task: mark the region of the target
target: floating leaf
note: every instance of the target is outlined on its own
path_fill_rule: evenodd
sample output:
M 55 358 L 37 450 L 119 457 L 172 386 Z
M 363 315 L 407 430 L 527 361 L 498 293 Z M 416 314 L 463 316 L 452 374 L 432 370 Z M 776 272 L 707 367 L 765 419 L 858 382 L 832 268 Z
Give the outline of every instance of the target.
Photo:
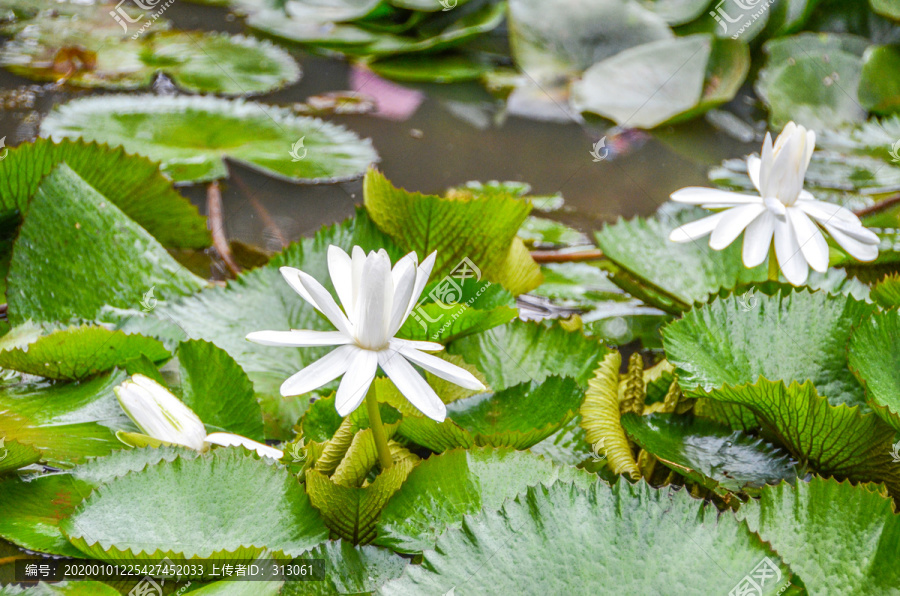
M 876 303 L 886 308 L 890 308 L 896 306 L 900 306 L 900 275 L 894 275 L 886 277 L 877 284 L 872 290 L 871 297 Z
M 632 440 L 672 470 L 712 490 L 721 488 L 732 492 L 745 491 L 757 492 L 759 488 L 785 480 L 792 481 L 796 480 L 796 472 L 790 458 L 785 452 L 762 440 L 699 418 L 669 414 L 652 414 L 641 416 L 626 413 L 620 421 Z
M 41 123 L 41 135 L 56 138 L 80 138 L 122 146 L 128 151 L 144 155 L 161 162 L 162 171 L 178 183 L 202 182 L 227 177 L 225 158 L 275 177 L 295 182 L 316 183 L 349 180 L 361 176 L 368 165 L 378 160 L 370 141 L 361 139 L 343 127 L 314 118 L 294 116 L 289 109 L 211 97 L 114 95 L 81 99 L 57 107 Z
M 867 49 L 863 57 L 863 62 L 858 94 L 861 105 L 871 112 L 885 115 L 896 112 L 900 112 L 900 70 L 900 46 L 872 46 Z M 896 14 L 900 19 L 900 6 Z
M 194 459 L 180 458 L 149 467 L 140 473 L 129 474 L 105 485 L 90 495 L 61 526 L 72 543 L 88 556 L 108 560 L 138 559 L 253 558 L 265 552 L 281 555 L 296 556 L 325 539 L 327 532 L 300 485 L 287 469 L 267 462 L 243 449 L 219 448 Z
M 618 266 L 610 278 L 628 292 L 666 311 L 676 314 L 697 302 L 705 302 L 722 288 L 732 288 L 741 283 L 766 280 L 765 266 L 747 270 L 742 264 L 740 243 L 734 243 L 722 251 L 712 250 L 705 239 L 684 243 L 673 243 L 667 238 L 673 229 L 697 218 L 699 212 L 685 209 L 672 216 L 665 214 L 649 219 L 619 220 L 615 225 L 607 225 L 596 235 L 597 241 L 605 256 Z
M 23 467 L 39 462 L 41 459 L 41 452 L 30 445 L 20 443 L 15 440 L 10 440 L 0 439 L 0 476 L 14 472 Z
M 490 330 L 459 339 L 448 346 L 448 352 L 460 356 L 484 374 L 490 386 L 495 390 L 501 390 L 521 383 L 532 382 L 541 382 L 552 375 L 571 377 L 584 387 L 598 363 L 609 351 L 602 343 L 579 332 L 568 332 L 557 324 L 550 325 L 516 320 Z
M 709 391 L 723 386 L 753 383 L 762 375 L 765 379 L 803 382 L 809 379 L 831 404 L 861 405 L 866 412 L 862 388 L 847 367 L 847 347 L 851 331 L 873 307 L 849 297 L 832 297 L 822 292 L 798 291 L 780 291 L 774 296 L 759 295 L 755 306 L 748 310 L 747 303 L 734 296 L 719 299 L 686 313 L 682 319 L 667 326 L 663 332 L 667 358 L 678 369 L 679 385 L 688 395 L 697 395 L 698 390 Z
M 111 586 L 103 582 L 88 580 L 78 580 L 49 583 L 39 582 L 26 588 L 11 584 L 0 587 L 0 596 L 117 596 L 121 593 Z
M 764 488 L 759 499 L 744 504 L 737 513 L 737 517 L 744 520 L 748 527 L 773 548 L 784 561 L 801 576 L 809 593 L 860 594 L 886 594 L 896 591 L 900 578 L 897 567 L 886 563 L 895 557 L 900 526 L 890 498 L 876 485 L 859 485 L 814 477 L 807 482 L 802 481 L 793 486 L 785 483 Z
M 474 60 L 463 54 L 449 53 L 434 56 L 430 54 L 418 55 L 404 55 L 379 59 L 369 63 L 369 68 L 380 76 L 397 81 L 447 83 L 475 80 L 491 70 L 491 66 Z
M 800 384 L 793 382 L 788 386 L 781 382 L 772 382 L 762 378 L 755 384 L 736 387 L 726 386 L 708 393 L 708 398 L 744 406 L 755 414 L 767 436 L 776 438 L 801 465 L 807 465 L 819 473 L 832 475 L 853 480 L 883 482 L 893 487 L 900 487 L 900 472 L 891 457 L 894 430 L 883 422 L 873 413 L 862 413 L 859 406 L 831 405 L 825 397 L 819 395 L 811 382 Z
M 126 361 L 145 355 L 152 361 L 165 360 L 171 355 L 158 340 L 138 335 L 129 335 L 119 331 L 112 331 L 104 327 L 88 325 L 58 329 L 45 330 L 37 325 L 27 323 L 14 329 L 0 340 L 0 367 L 58 380 L 80 380 L 124 365 Z
M 509 196 L 492 198 L 454 199 L 409 192 L 395 187 L 379 172 L 371 169 L 366 176 L 364 184 L 365 207 L 377 226 L 395 240 L 403 249 L 417 252 L 422 260 L 434 250 L 438 252 L 433 274 L 435 278 L 451 273 L 466 259 L 486 278 L 499 283 L 514 295 L 530 290 L 540 284 L 540 270 L 516 237 L 516 233 L 530 210 L 528 203 Z
M 380 590 L 385 596 L 442 594 L 462 586 L 468 594 L 532 594 L 538 585 L 542 592 L 554 594 L 570 592 L 574 577 L 582 593 L 607 593 L 613 585 L 617 592 L 632 594 L 668 593 L 689 594 L 720 593 L 724 587 L 735 586 L 767 557 L 778 574 L 764 589 L 766 595 L 773 595 L 789 574 L 776 555 L 728 512 L 721 514 L 714 508 L 690 497 L 686 491 L 656 490 L 642 482 L 635 485 L 620 480 L 612 489 L 600 482 L 586 492 L 560 481 L 550 487 L 533 487 L 497 512 L 487 511 L 465 520 L 461 529 L 450 529 L 438 539 L 436 550 L 425 551 L 423 565 L 410 565 L 400 579 L 389 582 Z
M 106 306 L 136 308 L 147 291 L 154 289 L 163 297 L 191 294 L 207 284 L 180 266 L 151 235 L 124 215 L 117 207 L 91 187 L 64 163 L 42 181 L 32 200 L 28 215 L 19 232 L 7 281 L 8 285 L 9 321 L 17 326 L 30 319 L 38 321 L 66 321 L 73 317 L 96 319 Z M 61 270 L 56 261 L 61 257 L 66 258 L 66 267 Z
M 864 41 L 849 35 L 810 33 L 770 40 L 763 47 L 768 56 L 766 66 L 761 70 L 755 86 L 756 91 L 770 109 L 769 123 L 775 128 L 782 128 L 789 120 L 813 129 L 832 128 L 837 125 L 860 122 L 865 119 L 865 112 L 860 106 L 856 90 L 859 86 L 862 64 L 860 46 L 864 47 Z
M 66 467 L 83 462 L 86 457 L 104 455 L 123 447 L 114 434 L 116 430 L 137 430 L 119 407 L 112 388 L 124 381 L 125 375 L 117 371 L 78 383 L 31 382 L 5 385 L 0 393 L 0 436 L 32 447 L 42 452 L 43 459 L 52 465 Z
M 400 552 L 413 553 L 432 548 L 437 538 L 446 528 L 461 528 L 464 516 L 478 513 L 483 509 L 490 511 L 499 509 L 505 500 L 525 491 L 527 487 L 542 483 L 548 486 L 565 476 L 572 480 L 580 480 L 583 488 L 590 486 L 592 476 L 586 473 L 574 473 L 554 465 L 545 459 L 507 449 L 476 449 L 469 450 L 457 449 L 430 457 L 415 468 L 401 488 L 391 499 L 380 518 L 376 543 Z
M 163 244 L 168 247 L 201 249 L 210 245 L 210 239 L 205 218 L 199 215 L 196 208 L 173 189 L 170 182 L 160 173 L 159 165 L 140 156 L 127 154 L 122 148 L 111 149 L 102 145 L 65 140 L 58 143 L 45 139 L 37 139 L 10 150 L 6 158 L 0 162 L 0 205 L 4 209 L 25 212 L 29 200 L 37 190 L 43 177 L 50 173 L 59 163 L 64 162 L 92 187 L 109 200 Z
M 900 20 L 900 7 L 895 0 L 869 0 L 869 3 L 873 11 L 883 16 L 896 20 Z
M 131 90 L 149 87 L 160 71 L 171 78 L 178 87 L 186 91 L 236 95 L 249 95 L 269 92 L 300 80 L 300 70 L 293 58 L 285 51 L 268 42 L 242 36 L 196 31 L 157 31 L 138 38 L 121 39 L 109 44 L 110 34 L 99 34 L 93 23 L 70 19 L 65 22 L 69 30 L 62 38 L 58 35 L 58 26 L 46 28 L 40 24 L 27 28 L 5 44 L 0 52 L 0 64 L 16 74 L 37 80 L 61 81 L 80 87 Z M 70 35 L 79 35 L 78 51 L 83 53 L 79 63 L 65 67 L 60 64 L 60 55 L 70 47 Z
M 658 15 L 671 25 L 682 25 L 688 23 L 701 16 L 705 11 L 709 4 L 706 0 L 640 0 L 641 5 Z
M 191 340 L 179 344 L 178 358 L 181 375 L 180 396 L 183 402 L 194 411 L 205 424 L 216 426 L 257 441 L 263 441 L 263 425 L 260 407 L 256 399 L 251 381 L 231 356 L 213 344 L 202 340 Z
M 887 423 L 900 431 L 900 353 L 897 348 L 900 337 L 900 311 L 895 310 L 874 313 L 868 318 L 854 331 L 849 343 L 849 366 L 864 387 L 869 405 Z
M 321 512 L 326 524 L 331 531 L 339 536 L 356 544 L 367 544 L 374 539 L 379 515 L 390 498 L 400 487 L 412 469 L 412 464 L 407 461 L 401 461 L 381 472 L 371 484 L 361 487 L 348 487 L 337 484 L 323 474 L 315 470 L 307 470 L 306 475 L 306 483 L 311 503 Z

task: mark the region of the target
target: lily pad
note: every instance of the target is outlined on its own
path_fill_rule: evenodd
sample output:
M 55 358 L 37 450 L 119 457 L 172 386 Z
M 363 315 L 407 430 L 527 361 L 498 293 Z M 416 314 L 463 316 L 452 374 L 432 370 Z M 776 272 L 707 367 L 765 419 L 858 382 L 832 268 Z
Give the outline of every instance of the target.
M 872 412 L 862 413 L 859 406 L 833 405 L 817 393 L 811 382 L 787 384 L 760 379 L 756 384 L 734 387 L 726 386 L 706 394 L 710 399 L 740 405 L 752 411 L 761 425 L 766 436 L 771 437 L 786 448 L 801 466 L 807 466 L 816 472 L 864 482 L 884 482 L 895 490 L 900 486 L 900 472 L 891 457 L 894 429 L 884 423 Z
M 86 325 L 46 331 L 37 325 L 26 324 L 14 329 L 0 340 L 0 367 L 58 380 L 80 380 L 124 365 L 126 361 L 145 355 L 152 361 L 160 361 L 169 358 L 170 354 L 158 340 L 138 335 L 130 335 L 98 326 Z
M 544 324 L 517 320 L 484 332 L 459 339 L 447 346 L 449 353 L 458 355 L 484 373 L 489 385 L 496 391 L 508 388 L 521 383 L 542 382 L 552 375 L 571 377 L 584 387 L 601 359 L 609 352 L 602 343 L 579 332 L 568 332 L 557 324 Z
M 8 441 L 4 439 L 0 439 L 0 476 L 14 472 L 23 467 L 39 462 L 42 456 L 40 451 L 29 445 L 23 444 L 15 440 Z
M 864 55 L 858 94 L 862 106 L 871 112 L 878 114 L 885 115 L 900 111 L 900 66 L 900 46 L 870 46 Z M 898 16 L 900 16 L 900 7 L 898 7 Z
M 549 487 L 533 487 L 497 512 L 490 510 L 464 520 L 462 528 L 448 530 L 438 539 L 436 550 L 425 551 L 423 565 L 409 565 L 402 577 L 386 584 L 380 592 L 386 596 L 444 594 L 457 587 L 473 594 L 525 594 L 534 592 L 536 585 L 545 593 L 569 593 L 574 577 L 583 593 L 599 594 L 614 589 L 629 594 L 671 593 L 701 595 L 721 592 L 723 587 L 735 586 L 765 558 L 778 573 L 763 586 L 764 594 L 773 595 L 790 574 L 775 554 L 729 513 L 722 513 L 682 491 L 656 490 L 643 483 L 633 485 L 621 480 L 612 489 L 601 482 L 585 491 L 560 481 Z
M 275 177 L 295 182 L 314 183 L 335 182 L 357 178 L 364 173 L 367 166 L 378 159 L 370 141 L 361 139 L 343 127 L 314 118 L 294 116 L 289 109 L 210 97 L 170 97 L 121 95 L 86 98 L 57 107 L 41 124 L 41 135 L 57 139 L 80 138 L 122 146 L 128 151 L 144 155 L 161 162 L 162 171 L 178 183 L 202 182 L 227 177 L 225 158 Z
M 803 578 L 804 585 L 810 593 L 861 594 L 886 594 L 896 592 L 900 577 L 897 567 L 886 563 L 894 558 L 900 534 L 900 518 L 894 511 L 890 497 L 877 485 L 859 485 L 814 477 L 807 482 L 798 482 L 795 487 L 785 483 L 764 488 L 759 499 L 744 504 L 736 514 L 750 529 L 773 548 L 786 563 Z
M 364 198 L 367 211 L 378 227 L 394 239 L 397 244 L 409 251 L 415 250 L 422 259 L 436 249 L 437 255 L 433 273 L 435 278 L 450 274 L 464 264 L 479 279 L 484 278 L 499 283 L 516 296 L 540 284 L 540 270 L 516 235 L 531 207 L 529 203 L 509 196 L 464 199 L 446 198 L 409 191 L 395 187 L 379 172 L 370 169 L 364 181 Z M 439 229 L 444 233 L 434 233 Z
M 900 312 L 895 309 L 890 311 L 874 313 L 855 330 L 850 340 L 849 366 L 864 387 L 869 405 L 887 423 L 900 431 L 900 345 Z
M 335 594 L 357 594 L 372 593 L 385 582 L 400 576 L 409 563 L 408 560 L 386 549 L 370 546 L 357 546 L 345 541 L 327 541 L 304 554 L 302 558 L 324 560 L 325 581 L 302 581 L 286 582 L 283 589 L 278 593 L 282 596 L 331 596 Z M 248 583 L 253 586 L 256 581 Z
M 771 40 L 765 44 L 764 50 L 768 55 L 766 66 L 761 70 L 755 86 L 757 92 L 770 109 L 769 122 L 775 128 L 780 128 L 792 120 L 813 129 L 833 128 L 838 125 L 857 123 L 865 119 L 865 111 L 860 107 L 857 91 L 860 81 L 862 62 L 858 38 L 833 34 L 804 33 L 799 35 Z
M 205 218 L 199 215 L 196 208 L 173 189 L 170 181 L 160 173 L 159 165 L 141 156 L 127 154 L 122 148 L 111 149 L 102 145 L 65 140 L 56 144 L 46 139 L 37 139 L 10 150 L 6 158 L 0 162 L 0 204 L 4 210 L 17 210 L 23 213 L 27 210 L 29 200 L 37 190 L 43 178 L 59 164 L 64 162 L 99 193 L 110 200 L 128 216 L 143 227 L 161 243 L 168 247 L 201 249 L 209 246 L 211 241 Z
M 730 100 L 738 90 L 749 67 L 749 59 L 746 47 L 737 42 L 717 41 L 709 34 L 696 34 L 689 36 L 656 41 L 628 49 L 590 67 L 572 88 L 572 105 L 579 111 L 596 113 L 624 126 L 636 128 L 652 128 L 666 122 L 682 119 Z M 618 93 L 610 94 L 605 91 L 614 86 Z M 707 72 L 708 67 L 714 69 L 708 78 Z
M 792 483 L 796 478 L 796 471 L 788 454 L 762 440 L 703 419 L 669 414 L 652 414 L 640 416 L 630 413 L 622 416 L 621 422 L 631 439 L 669 468 L 713 490 L 720 488 L 734 492 L 743 491 L 755 493 L 764 486 L 786 480 Z
M 234 448 L 221 448 L 193 459 L 178 458 L 171 462 L 164 462 L 110 482 L 87 498 L 61 526 L 70 541 L 89 557 L 111 560 L 139 559 L 252 558 L 266 552 L 279 556 L 296 556 L 327 538 L 327 531 L 302 488 L 286 468 L 266 462 L 251 452 Z
M 117 206 L 96 191 L 66 165 L 62 164 L 44 178 L 32 199 L 27 218 L 21 227 L 14 248 L 7 281 L 8 286 L 9 320 L 14 325 L 20 325 L 30 319 L 36 321 L 66 321 L 74 317 L 94 320 L 107 306 L 137 309 L 149 290 L 155 289 L 163 298 L 194 293 L 206 285 L 205 281 L 193 275 L 176 262 L 152 236 L 122 213 Z M 68 265 L 62 270 L 56 261 L 63 255 Z
M 123 373 L 114 372 L 78 383 L 25 382 L 5 385 L 0 396 L 0 436 L 32 447 L 42 452 L 42 458 L 52 465 L 67 467 L 84 461 L 86 457 L 104 455 L 123 447 L 114 434 L 116 430 L 137 430 L 119 407 L 112 389 L 126 378 Z
M 483 509 L 491 511 L 499 509 L 504 501 L 539 483 L 548 486 L 561 479 L 580 480 L 583 488 L 590 486 L 592 476 L 583 472 L 575 472 L 570 468 L 561 468 L 542 458 L 508 449 L 476 449 L 469 450 L 456 449 L 428 458 L 416 467 L 398 492 L 394 495 L 381 515 L 375 543 L 403 553 L 414 553 L 432 548 L 439 535 L 448 528 L 460 528 L 465 516 L 478 513 Z
M 688 23 L 703 15 L 709 5 L 708 0 L 640 0 L 641 4 L 649 10 L 657 14 L 669 24 L 674 26 L 681 25 Z
M 321 22 L 341 22 L 358 20 L 370 15 L 381 5 L 381 0 L 291 0 L 284 3 L 287 14 L 296 19 L 303 19 Z
M 55 27 L 46 32 L 39 26 L 27 29 L 5 44 L 0 52 L 0 64 L 16 74 L 37 80 L 64 81 L 68 84 L 81 87 L 131 90 L 149 87 L 158 73 L 163 73 L 172 79 L 177 86 L 185 91 L 215 93 L 230 95 L 248 95 L 269 92 L 295 82 L 300 79 L 300 68 L 288 53 L 268 42 L 247 37 L 216 33 L 175 31 L 160 31 L 138 38 L 122 39 L 110 44 L 106 35 L 97 35 L 95 27 L 80 32 L 79 21 L 70 20 L 67 24 L 79 34 L 78 51 L 83 54 L 75 65 L 60 64 L 60 54 L 66 50 L 67 38 L 59 39 Z
M 490 65 L 478 62 L 462 54 L 449 53 L 438 55 L 403 55 L 395 57 L 387 57 L 368 63 L 369 68 L 380 76 L 397 81 L 447 83 L 475 80 L 493 69 Z
M 781 291 L 773 296 L 760 295 L 756 306 L 748 310 L 739 297 L 731 296 L 694 309 L 663 330 L 667 358 L 678 370 L 679 386 L 691 396 L 727 385 L 754 383 L 762 375 L 765 379 L 803 382 L 809 379 L 830 404 L 860 405 L 867 412 L 862 388 L 847 367 L 846 347 L 852 330 L 873 307 L 849 297 L 834 297 L 821 292 L 797 291 Z

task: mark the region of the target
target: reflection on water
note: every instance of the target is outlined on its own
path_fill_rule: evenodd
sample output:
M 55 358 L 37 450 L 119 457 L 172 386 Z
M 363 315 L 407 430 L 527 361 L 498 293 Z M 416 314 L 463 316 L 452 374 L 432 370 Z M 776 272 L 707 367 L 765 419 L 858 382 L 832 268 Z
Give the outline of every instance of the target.
M 396 185 L 433 194 L 470 180 L 520 180 L 530 183 L 535 194 L 563 193 L 568 209 L 554 216 L 583 230 L 596 229 L 607 220 L 652 212 L 675 189 L 694 184 L 706 185 L 706 170 L 724 158 L 740 156 L 754 149 L 712 129 L 703 119 L 654 132 L 653 138 L 642 134 L 614 137 L 604 124 L 582 124 L 533 121 L 503 114 L 502 106 L 477 84 L 403 85 L 421 94 L 421 103 L 412 100 L 416 92 L 401 96 L 406 108 L 419 104 L 412 116 L 402 122 L 368 115 L 338 116 L 330 118 L 371 139 L 382 158 L 379 166 Z M 227 236 L 277 251 L 284 240 L 290 241 L 350 215 L 361 200 L 361 181 L 338 185 L 300 186 L 274 180 L 233 164 L 233 179 L 225 181 L 223 194 Z M 381 82 L 367 81 L 346 62 L 296 52 L 304 72 L 303 80 L 289 88 L 261 98 L 272 103 L 297 103 L 312 95 L 360 87 L 362 92 L 381 96 Z M 7 146 L 34 137 L 39 116 L 56 104 L 94 92 L 54 89 L 38 94 L 33 109 L 0 111 L 0 137 L 7 135 Z M 222 30 L 237 33 L 244 29 L 239 19 L 229 18 L 226 10 L 176 2 L 166 14 L 181 29 Z M 32 83 L 0 70 L 0 90 L 9 91 Z M 188 187 L 182 190 L 204 212 L 205 189 Z M 611 157 L 597 162 L 591 153 L 596 142 L 604 138 Z

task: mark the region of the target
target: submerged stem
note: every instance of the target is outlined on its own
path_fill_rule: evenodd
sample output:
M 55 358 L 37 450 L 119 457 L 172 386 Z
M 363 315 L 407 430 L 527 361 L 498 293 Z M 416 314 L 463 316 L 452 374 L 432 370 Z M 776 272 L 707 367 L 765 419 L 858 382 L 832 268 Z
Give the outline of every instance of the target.
M 365 399 L 371 428 L 373 433 L 373 436 L 382 470 L 384 470 L 391 467 L 393 462 L 385 431 L 383 425 L 375 393 L 374 382 L 369 388 Z
M 770 281 L 779 282 L 779 268 L 776 255 L 774 248 L 770 249 L 768 260 L 768 280 Z

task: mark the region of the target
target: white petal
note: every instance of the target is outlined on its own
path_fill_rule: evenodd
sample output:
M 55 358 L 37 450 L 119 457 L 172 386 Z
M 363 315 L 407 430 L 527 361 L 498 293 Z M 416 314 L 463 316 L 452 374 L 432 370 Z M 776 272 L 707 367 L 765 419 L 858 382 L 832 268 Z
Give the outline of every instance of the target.
M 427 371 L 439 377 L 466 389 L 479 390 L 485 389 L 485 386 L 473 375 L 468 371 L 456 365 L 435 356 L 409 348 L 401 348 L 400 354 L 409 361 L 421 367 Z
M 774 238 L 776 255 L 782 273 L 791 284 L 797 286 L 804 284 L 808 276 L 809 267 L 801 251 L 792 224 L 776 218 Z
M 284 266 L 279 269 L 279 270 L 285 280 L 291 287 L 297 293 L 306 301 L 318 309 L 318 306 L 315 301 L 300 281 L 300 276 L 301 270 L 291 267 Z
M 393 301 L 393 284 L 391 276 L 390 260 L 386 253 L 372 253 L 367 257 L 363 271 L 362 284 L 357 299 L 356 327 L 355 332 L 357 340 L 362 347 L 376 350 L 385 347 L 389 338 L 388 329 L 391 305 Z
M 321 387 L 346 372 L 355 354 L 360 348 L 354 345 L 345 345 L 337 348 L 320 359 L 307 366 L 284 381 L 280 389 L 281 395 L 286 397 L 300 395 Z
M 846 208 L 836 204 L 823 201 L 813 200 L 801 200 L 797 202 L 796 206 L 823 224 L 833 224 L 835 220 L 843 221 L 856 224 L 860 223 L 858 217 Z
M 688 187 L 677 190 L 670 195 L 671 199 L 677 202 L 688 204 L 702 205 L 708 208 L 721 208 L 750 203 L 756 203 L 761 201 L 760 197 L 716 189 L 703 187 Z
M 205 438 L 206 442 L 221 446 L 242 446 L 250 450 L 256 451 L 260 456 L 280 460 L 284 455 L 282 451 L 239 435 L 231 433 L 217 432 L 209 435 Z
M 417 269 L 415 285 L 408 304 L 403 320 L 405 320 L 418 302 L 423 291 L 427 284 L 436 260 L 436 251 L 434 251 L 419 265 Z
M 815 148 L 816 134 L 814 131 L 810 130 L 806 134 L 806 148 L 805 155 L 803 156 L 801 181 L 804 179 Z
M 829 255 L 829 250 L 826 240 L 819 229 L 802 210 L 792 207 L 787 210 L 790 222 L 793 226 L 799 245 L 805 259 L 812 268 L 819 272 L 824 272 L 828 269 Z
M 196 450 L 201 450 L 206 432 L 203 423 L 194 412 L 167 389 L 155 381 L 143 375 L 138 374 L 113 389 L 123 410 L 144 434 L 161 441 L 186 446 Z
M 356 304 L 362 283 L 362 276 L 366 258 L 365 252 L 360 246 L 354 246 L 352 250 L 352 284 L 353 292 L 351 305 L 345 305 L 345 307 L 350 309 L 346 311 L 350 317 L 355 317 L 356 309 Z
M 351 258 L 344 250 L 339 247 L 334 245 L 329 245 L 327 253 L 327 260 L 330 278 L 340 301 L 346 313 L 352 312 L 353 300 L 353 285 L 352 262 Z
M 316 279 L 304 272 L 298 270 L 298 275 L 303 286 L 312 298 L 312 303 L 339 331 L 348 335 L 352 335 L 352 328 L 349 321 L 332 296 Z
M 776 216 L 767 210 L 753 221 L 747 228 L 744 234 L 742 253 L 742 259 L 746 267 L 751 268 L 758 266 L 764 262 L 771 246 L 774 229 L 776 220 Z
M 673 230 L 668 237 L 670 241 L 679 243 L 695 241 L 711 233 L 719 223 L 725 215 L 725 212 L 720 212 L 683 225 Z
M 443 422 L 446 417 L 446 407 L 431 387 L 424 379 L 398 352 L 391 350 L 384 350 L 378 353 L 379 364 L 398 389 L 414 407 L 421 411 L 424 415 L 438 422 Z
M 761 153 L 761 159 L 760 176 L 759 180 L 760 184 L 759 188 L 761 195 L 766 196 L 766 190 L 769 184 L 770 174 L 773 165 L 774 153 L 771 134 L 767 132 L 764 141 Z
M 773 197 L 766 197 L 763 202 L 766 208 L 775 215 L 783 218 L 786 214 L 786 208 L 785 204 L 778 199 Z
M 390 348 L 397 350 L 406 347 L 422 351 L 440 351 L 444 349 L 444 347 L 441 343 L 413 340 L 409 340 L 398 338 L 392 338 L 389 342 Z
M 777 140 L 772 167 L 769 173 L 768 186 L 763 189 L 762 193 L 763 197 L 776 197 L 785 202 L 795 200 L 801 189 L 796 185 L 798 163 L 795 157 L 801 141 L 798 137 L 788 132 L 794 128 L 786 127 Z
M 336 396 L 335 404 L 338 414 L 343 417 L 348 415 L 358 407 L 365 398 L 368 390 L 376 375 L 378 362 L 377 352 L 361 349 L 355 354 L 339 386 Z
M 825 229 L 846 252 L 858 260 L 866 262 L 874 260 L 878 255 L 879 249 L 879 245 L 866 242 L 862 242 L 852 237 L 836 227 L 829 224 L 824 224 Z
M 747 158 L 747 166 L 748 174 L 755 188 L 759 191 L 761 191 L 760 180 L 761 159 L 756 155 L 752 155 Z
M 766 211 L 766 207 L 759 203 L 755 203 L 731 208 L 724 212 L 722 218 L 712 233 L 709 243 L 710 247 L 716 250 L 722 250 L 731 244 L 744 230 L 749 225 L 761 214 Z
M 335 331 L 296 330 L 286 331 L 266 331 L 250 332 L 246 337 L 247 340 L 258 344 L 270 346 L 305 347 L 312 347 L 346 345 L 353 341 L 352 337 L 341 332 Z
M 399 330 L 406 318 L 406 312 L 416 284 L 418 263 L 416 252 L 411 252 L 398 261 L 391 273 L 394 290 L 393 301 L 391 307 L 391 316 L 387 335 L 392 336 Z

